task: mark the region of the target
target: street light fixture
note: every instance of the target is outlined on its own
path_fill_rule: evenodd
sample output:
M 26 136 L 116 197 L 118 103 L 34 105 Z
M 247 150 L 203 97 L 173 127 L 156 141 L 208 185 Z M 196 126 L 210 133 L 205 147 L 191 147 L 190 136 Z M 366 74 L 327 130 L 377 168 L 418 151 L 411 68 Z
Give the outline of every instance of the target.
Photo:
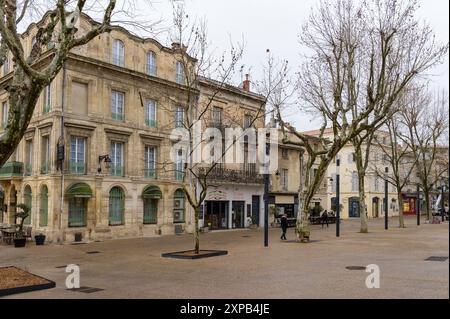
M 109 155 L 107 154 L 105 155 L 103 155 L 99 156 L 98 165 L 98 170 L 97 170 L 99 174 L 102 172 L 101 164 L 103 160 L 105 163 L 105 168 L 108 169 L 110 168 L 111 160 Z

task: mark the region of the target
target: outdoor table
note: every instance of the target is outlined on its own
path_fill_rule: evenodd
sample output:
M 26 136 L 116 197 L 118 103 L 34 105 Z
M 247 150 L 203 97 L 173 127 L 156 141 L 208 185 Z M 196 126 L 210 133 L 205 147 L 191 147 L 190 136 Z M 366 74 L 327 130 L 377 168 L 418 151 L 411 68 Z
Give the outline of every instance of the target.
M 12 240 L 14 239 L 16 233 L 17 233 L 15 229 L 10 227 L 9 229 L 3 229 L 1 230 L 3 239 L 3 241 L 9 243 L 7 244 L 12 244 Z

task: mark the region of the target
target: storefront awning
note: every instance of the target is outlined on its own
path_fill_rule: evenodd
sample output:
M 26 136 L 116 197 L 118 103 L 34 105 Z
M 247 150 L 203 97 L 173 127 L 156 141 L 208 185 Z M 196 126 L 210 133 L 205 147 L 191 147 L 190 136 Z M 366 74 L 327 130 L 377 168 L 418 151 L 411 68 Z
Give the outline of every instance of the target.
M 158 186 L 148 186 L 143 190 L 142 197 L 145 199 L 162 199 L 162 193 Z
M 85 183 L 75 183 L 66 190 L 66 196 L 70 197 L 79 198 L 91 198 L 92 196 L 92 191 L 90 187 Z
M 275 198 L 275 204 L 294 204 L 295 202 L 294 196 L 282 195 L 277 195 Z

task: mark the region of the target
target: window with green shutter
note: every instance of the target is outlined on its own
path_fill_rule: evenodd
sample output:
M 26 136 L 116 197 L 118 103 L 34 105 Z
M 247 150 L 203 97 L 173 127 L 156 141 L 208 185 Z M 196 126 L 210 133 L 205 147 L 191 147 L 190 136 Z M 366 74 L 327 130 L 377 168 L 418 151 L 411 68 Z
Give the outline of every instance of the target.
M 68 226 L 71 227 L 82 227 L 86 226 L 87 214 L 87 199 L 85 198 L 77 197 L 73 197 L 69 199 L 69 213 L 68 211 L 69 221 Z
M 24 190 L 24 204 L 28 206 L 30 209 L 30 213 L 28 217 L 24 219 L 24 225 L 30 225 L 31 223 L 32 202 L 32 191 L 30 186 L 28 185 L 27 185 Z
M 40 199 L 40 206 L 39 221 L 39 225 L 40 227 L 44 227 L 48 226 L 48 190 L 47 186 L 44 185 L 41 190 Z
M 175 191 L 174 196 L 174 200 L 173 219 L 174 223 L 183 223 L 185 222 L 184 217 L 184 203 L 185 195 L 183 189 L 179 189 Z
M 123 190 L 119 187 L 115 187 L 110 190 L 109 197 L 109 226 L 120 225 L 124 225 L 124 217 L 125 203 L 124 194 Z

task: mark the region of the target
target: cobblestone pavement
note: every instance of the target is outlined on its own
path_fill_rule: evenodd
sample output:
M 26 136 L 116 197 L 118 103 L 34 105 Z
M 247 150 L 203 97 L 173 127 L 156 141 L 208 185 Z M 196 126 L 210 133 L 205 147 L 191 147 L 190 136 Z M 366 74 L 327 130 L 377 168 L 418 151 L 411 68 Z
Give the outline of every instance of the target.
M 312 242 L 308 244 L 295 243 L 293 228 L 288 229 L 288 242 L 279 241 L 280 229 L 270 229 L 269 248 L 263 248 L 263 230 L 249 230 L 214 232 L 201 235 L 201 248 L 229 250 L 229 255 L 199 260 L 180 260 L 161 258 L 161 253 L 192 249 L 193 243 L 191 235 L 115 240 L 78 245 L 56 245 L 36 246 L 30 241 L 23 250 L 0 244 L 0 266 L 14 265 L 56 282 L 56 288 L 14 295 L 5 298 L 199 298 L 410 298 L 449 298 L 449 261 L 425 261 L 430 256 L 449 256 L 449 224 L 415 226 L 415 218 L 406 218 L 407 228 L 399 230 L 396 218 L 390 221 L 391 227 L 388 231 L 384 230 L 383 220 L 369 220 L 370 234 L 358 233 L 359 220 L 348 220 L 342 222 L 340 239 L 335 238 L 335 225 L 323 229 L 319 226 L 312 226 Z M 68 264 L 80 264 L 81 285 L 105 290 L 89 293 L 67 291 L 65 285 L 66 274 L 64 266 Z M 363 270 L 347 270 L 346 266 L 364 266 L 377 263 L 381 270 L 381 289 L 367 289 L 365 283 L 368 274 Z M 99 253 L 86 254 L 93 251 Z

